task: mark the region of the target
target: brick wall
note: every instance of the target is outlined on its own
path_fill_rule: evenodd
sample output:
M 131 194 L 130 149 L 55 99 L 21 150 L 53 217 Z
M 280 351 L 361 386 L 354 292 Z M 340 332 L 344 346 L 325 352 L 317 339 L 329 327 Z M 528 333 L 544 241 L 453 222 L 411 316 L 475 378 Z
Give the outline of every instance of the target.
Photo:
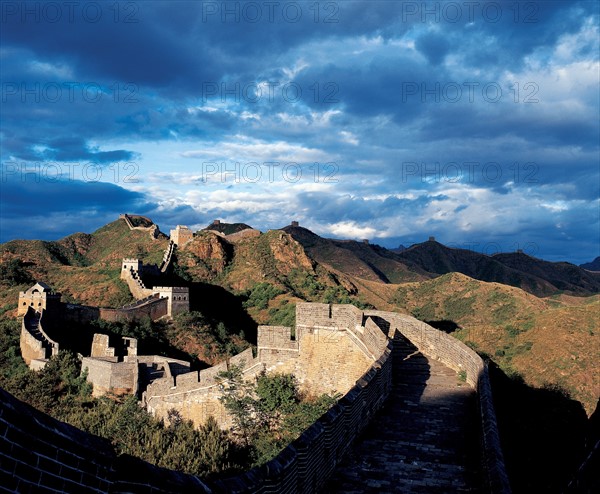
M 32 360 L 44 359 L 47 358 L 46 354 L 46 350 L 43 346 L 41 340 L 36 339 L 33 335 L 28 332 L 23 325 L 20 335 L 20 348 L 22 357 L 26 364 L 29 366 Z
M 243 474 L 209 483 L 209 487 L 215 492 L 258 493 L 307 493 L 318 492 L 352 442 L 365 428 L 373 414 L 381 408 L 391 389 L 391 342 L 381 352 L 378 359 L 338 403 L 318 420 L 273 460 L 261 467 L 253 469 Z
M 389 312 L 377 311 L 369 311 L 365 314 L 386 321 L 388 328 L 388 336 L 393 340 L 396 335 L 401 334 L 408 339 L 423 353 L 440 361 L 457 372 L 464 371 L 466 376 L 466 381 L 477 390 L 477 395 L 481 421 L 482 462 L 486 476 L 487 491 L 494 494 L 509 494 L 511 490 L 505 467 L 498 431 L 490 381 L 487 366 L 476 352 L 455 338 L 409 316 Z
M 93 384 L 93 396 L 100 396 L 110 391 L 116 394 L 135 394 L 138 389 L 138 365 L 136 361 L 132 362 L 118 362 L 107 359 L 84 357 L 82 360 L 82 371 L 87 370 L 87 381 Z
M 20 336 L 20 348 L 22 357 L 27 365 L 36 370 L 45 366 L 44 362 L 38 362 L 57 354 L 59 349 L 59 345 L 47 335 L 43 329 L 42 322 L 46 311 L 42 310 L 39 316 L 33 308 L 29 308 L 22 320 Z M 37 337 L 32 334 L 27 327 L 36 326 L 37 332 Z M 36 319 L 38 319 L 37 325 L 33 323 Z
M 198 478 L 156 467 L 127 455 L 117 456 L 107 440 L 85 433 L 67 424 L 57 421 L 21 402 L 0 388 L 0 492 L 96 493 L 115 492 L 171 493 L 192 492 L 202 493 L 210 491 Z
M 331 326 L 331 321 L 330 317 L 331 315 L 331 307 L 329 304 L 309 303 L 298 303 L 296 306 L 296 325 L 298 329 L 304 326 Z
M 15 489 L 29 490 L 31 486 L 53 482 L 57 490 L 94 492 L 105 487 L 121 492 L 206 492 L 209 488 L 214 492 L 294 493 L 318 491 L 340 460 L 351 443 L 364 428 L 388 396 L 392 385 L 392 359 L 393 337 L 401 333 L 424 353 L 441 361 L 455 370 L 464 370 L 468 382 L 477 389 L 482 423 L 482 455 L 488 478 L 487 490 L 492 493 L 511 493 L 504 467 L 487 368 L 477 354 L 456 339 L 408 316 L 379 311 L 370 311 L 365 314 L 387 329 L 391 338 L 380 351 L 378 356 L 338 403 L 273 460 L 264 466 L 231 478 L 202 483 L 196 478 L 154 468 L 139 460 L 128 458 L 116 458 L 105 441 L 84 434 L 34 411 L 3 392 L 0 411 L 0 484 Z M 308 368 L 320 369 L 329 354 L 329 360 L 339 364 L 349 358 L 342 345 L 348 338 L 336 339 L 346 332 L 333 329 L 327 304 L 299 304 L 305 331 L 299 343 L 300 355 L 312 346 L 324 349 L 322 357 L 313 351 L 307 363 Z M 177 376 L 177 388 L 170 394 L 151 402 L 150 410 L 157 406 L 165 411 L 171 408 L 179 409 L 184 418 L 197 419 L 208 414 L 224 419 L 218 398 L 221 394 L 216 384 L 193 392 L 185 391 L 187 374 Z M 355 338 L 362 338 L 364 345 L 374 348 L 380 340 L 368 318 L 365 327 L 353 333 Z M 213 382 L 214 371 L 209 371 L 206 382 Z M 342 354 L 333 355 L 337 348 L 342 348 Z M 327 341 L 336 342 L 329 346 L 322 344 Z M 308 336 L 306 348 L 303 343 Z M 21 407 L 29 412 L 23 414 Z M 336 372 L 341 374 L 338 364 Z
M 146 317 L 150 317 L 153 321 L 167 314 L 168 300 L 155 298 L 139 306 L 133 306 L 130 308 L 120 308 L 116 309 L 104 308 L 99 308 L 99 318 L 109 321 L 115 322 L 120 320 L 125 321 L 130 321 Z

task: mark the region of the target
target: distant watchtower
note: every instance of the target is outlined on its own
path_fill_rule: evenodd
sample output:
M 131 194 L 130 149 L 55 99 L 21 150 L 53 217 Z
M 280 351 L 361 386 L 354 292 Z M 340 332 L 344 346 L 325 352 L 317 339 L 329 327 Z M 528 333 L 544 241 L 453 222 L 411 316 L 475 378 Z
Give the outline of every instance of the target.
M 221 223 L 219 219 L 215 219 L 212 224 L 216 226 L 219 225 L 221 224 L 219 223 Z
M 429 236 L 428 241 L 431 241 L 432 242 L 436 241 L 434 236 Z
M 187 226 L 183 225 L 177 225 L 175 229 L 170 230 L 170 236 L 173 243 L 179 247 L 183 245 L 193 239 L 193 233 Z
M 161 298 L 168 298 L 167 315 L 172 317 L 183 312 L 189 312 L 189 287 L 164 287 L 156 286 L 152 288 L 154 292 L 159 294 Z
M 28 307 L 33 307 L 36 311 L 45 310 L 55 310 L 60 308 L 61 298 L 61 294 L 53 292 L 50 286 L 42 282 L 37 282 L 36 284 L 24 292 L 20 292 L 19 295 L 18 310 L 17 315 L 20 316 L 27 314 Z
M 299 222 L 297 221 L 292 221 L 291 223 L 291 227 L 299 227 Z
M 138 273 L 142 271 L 143 267 L 142 261 L 138 259 L 130 258 L 124 258 L 122 262 L 121 276 L 120 274 L 121 279 L 125 279 L 130 271 L 131 270 Z

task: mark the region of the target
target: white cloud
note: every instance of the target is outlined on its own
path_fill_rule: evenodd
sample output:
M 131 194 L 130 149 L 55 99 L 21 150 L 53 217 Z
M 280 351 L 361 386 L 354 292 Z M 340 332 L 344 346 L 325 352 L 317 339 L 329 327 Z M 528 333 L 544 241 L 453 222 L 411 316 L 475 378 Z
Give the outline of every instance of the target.
M 297 163 L 334 161 L 334 157 L 322 150 L 301 145 L 280 141 L 268 142 L 256 139 L 244 138 L 237 142 L 228 141 L 220 142 L 217 147 L 212 144 L 203 148 L 180 152 L 181 156 L 187 158 L 204 158 L 223 159 L 231 161 L 248 163 L 253 162 L 263 163 L 270 162 L 292 162 Z
M 377 229 L 367 226 L 362 226 L 353 221 L 342 221 L 330 225 L 326 227 L 326 230 L 335 236 L 348 239 L 365 238 L 371 238 L 377 234 Z
M 352 132 L 346 131 L 340 131 L 339 134 L 340 136 L 342 141 L 356 146 L 360 143 L 358 139 Z

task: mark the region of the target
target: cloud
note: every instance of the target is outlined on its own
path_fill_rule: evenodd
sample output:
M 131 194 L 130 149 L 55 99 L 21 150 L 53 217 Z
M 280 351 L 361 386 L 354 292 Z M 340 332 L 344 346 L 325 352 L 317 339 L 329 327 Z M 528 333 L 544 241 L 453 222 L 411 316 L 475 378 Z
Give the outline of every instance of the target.
M 171 226 L 181 221 L 196 226 L 224 213 L 230 218 L 270 229 L 296 218 L 323 234 L 372 237 L 383 242 L 408 241 L 434 235 L 452 242 L 467 236 L 540 242 L 542 255 L 598 256 L 598 124 L 599 19 L 594 2 L 575 1 L 464 4 L 453 2 L 291 2 L 269 6 L 260 2 L 158 2 L 74 4 L 72 15 L 59 3 L 12 4 L 2 21 L 0 59 L 2 64 L 0 158 L 5 171 L 78 167 L 72 180 L 31 184 L 31 173 L 23 183 L 1 182 L 3 240 L 17 234 L 21 219 L 30 235 L 45 238 L 85 226 L 86 217 L 95 225 L 124 210 L 137 210 Z M 50 222 L 42 222 L 23 197 L 34 195 L 46 201 Z M 127 182 L 110 174 L 132 161 L 137 182 Z M 303 174 L 297 181 L 279 172 L 288 161 L 301 164 Z M 232 174 L 219 168 L 206 180 L 206 162 L 234 169 Z M 90 173 L 99 169 L 103 183 L 92 183 Z M 262 173 L 256 180 L 249 175 L 255 162 Z M 265 163 L 280 162 L 274 178 Z M 48 19 L 57 8 L 62 9 L 59 19 Z M 88 162 L 95 166 L 82 176 L 81 171 Z

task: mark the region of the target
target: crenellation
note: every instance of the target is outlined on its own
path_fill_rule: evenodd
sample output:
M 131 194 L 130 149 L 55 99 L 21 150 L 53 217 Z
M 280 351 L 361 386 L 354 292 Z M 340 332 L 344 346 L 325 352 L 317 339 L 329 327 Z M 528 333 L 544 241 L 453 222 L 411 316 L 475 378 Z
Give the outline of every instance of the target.
M 42 282 L 37 282 L 37 283 L 28 289 L 29 290 L 19 292 L 17 315 L 20 316 L 24 316 L 30 307 L 39 312 L 43 310 L 48 311 L 55 311 L 60 308 L 61 300 L 61 294 L 55 292 L 46 284 Z
M 200 370 L 200 385 L 204 387 L 207 386 L 211 386 L 217 384 L 217 378 L 219 373 L 228 371 L 229 369 L 226 361 L 225 361 L 206 369 Z
M 308 327 L 319 326 L 327 327 L 331 325 L 331 305 L 318 303 L 298 303 L 296 306 L 296 323 L 297 327 L 308 326 Z
M 250 348 L 212 367 L 198 371 L 190 371 L 190 363 L 165 357 L 138 355 L 137 340 L 129 337 L 110 342 L 108 335 L 94 334 L 90 356 L 82 358 L 82 370 L 92 384 L 95 397 L 110 392 L 117 394 L 137 394 L 139 390 L 139 373 L 142 368 L 151 379 L 142 395 L 142 405 L 152 414 L 166 421 L 170 410 L 175 410 L 198 426 L 213 415 L 222 428 L 228 428 L 233 422 L 220 400 L 224 384 L 218 374 L 240 365 L 244 379 L 251 380 L 262 371 L 292 373 L 298 381 L 301 391 L 310 396 L 326 393 L 341 393 L 344 397 L 300 437 L 293 447 L 287 448 L 259 474 L 241 474 L 234 482 L 242 482 L 251 492 L 267 486 L 276 492 L 293 491 L 299 486 L 320 487 L 354 439 L 383 405 L 392 387 L 392 365 L 395 341 L 406 338 L 422 353 L 458 372 L 464 371 L 467 383 L 477 390 L 482 424 L 484 463 L 491 482 L 501 485 L 506 480 L 486 365 L 475 352 L 453 337 L 407 315 L 381 311 L 363 311 L 353 306 L 310 303 L 299 303 L 296 307 L 296 327 L 258 326 L 256 355 Z M 58 343 L 51 341 L 42 330 L 42 317 L 62 317 L 78 320 L 106 319 L 144 314 L 156 318 L 189 310 L 189 288 L 155 286 L 150 294 L 128 306 L 117 309 L 94 308 L 60 303 L 60 294 L 54 294 L 47 285 L 38 284 L 19 295 L 19 310 L 25 306 L 21 336 L 23 357 L 32 368 L 42 368 L 50 355 L 58 351 Z M 137 259 L 123 259 L 124 271 L 131 286 L 144 287 L 139 272 L 145 268 Z M 226 491 L 231 479 L 214 482 L 215 491 Z M 66 478 L 72 474 L 64 468 Z
M 170 230 L 170 237 L 172 241 L 176 246 L 180 247 L 193 239 L 193 232 L 187 226 L 183 225 L 177 225 L 175 229 Z
M 363 311 L 352 305 L 342 305 L 336 304 L 331 306 L 331 318 L 336 321 L 339 326 L 345 328 L 350 328 L 350 329 L 363 326 Z

